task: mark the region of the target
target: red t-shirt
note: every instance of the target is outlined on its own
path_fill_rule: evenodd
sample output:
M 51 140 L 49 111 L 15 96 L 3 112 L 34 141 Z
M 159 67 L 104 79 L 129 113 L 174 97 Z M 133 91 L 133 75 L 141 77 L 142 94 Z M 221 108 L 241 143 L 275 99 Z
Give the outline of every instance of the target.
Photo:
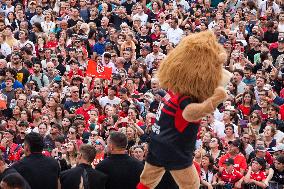
M 256 172 L 251 172 L 250 178 L 257 181 L 262 181 L 266 179 L 266 175 L 265 171 L 260 171 Z
M 85 121 L 86 125 L 86 129 L 88 129 L 89 125 L 88 120 L 89 122 L 90 116 L 88 112 L 95 107 L 92 105 L 90 105 L 88 109 L 84 110 L 83 107 L 78 108 L 75 112 L 75 114 L 80 114 L 84 116 Z
M 245 107 L 245 106 L 241 104 L 241 105 L 238 106 L 238 108 L 242 111 L 243 115 L 247 116 L 251 115 L 250 114 L 251 107 Z
M 97 153 L 95 158 L 92 164 L 93 164 L 93 168 L 94 167 L 100 162 L 103 160 L 104 160 L 104 152 L 100 152 L 102 153 Z
M 233 184 L 235 183 L 243 177 L 243 176 L 240 172 L 235 169 L 231 172 L 233 173 L 229 173 L 224 169 L 221 173 L 221 177 L 220 177 L 223 182 L 224 180 L 224 182 Z
M 226 153 L 228 154 L 226 154 L 222 156 L 221 157 L 218 164 L 220 168 L 221 167 L 225 167 L 225 165 L 224 164 L 226 160 L 230 158 L 234 159 L 234 167 L 237 171 L 241 171 L 239 170 L 242 169 L 246 170 L 247 168 L 247 164 L 246 159 L 243 154 L 240 153 L 234 158 L 231 157 L 230 154 Z

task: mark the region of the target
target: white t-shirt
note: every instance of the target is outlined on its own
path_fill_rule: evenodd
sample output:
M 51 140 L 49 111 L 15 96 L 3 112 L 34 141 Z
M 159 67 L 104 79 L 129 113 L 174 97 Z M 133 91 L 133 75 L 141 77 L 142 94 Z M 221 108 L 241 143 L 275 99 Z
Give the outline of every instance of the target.
M 10 52 L 12 52 L 10 47 L 7 43 L 3 42 L 5 43 L 1 44 L 1 48 L 0 51 L 2 54 L 3 55 L 6 57 L 10 54 L 12 53 Z
M 284 32 L 284 23 L 279 23 L 278 28 L 278 32 Z
M 117 97 L 113 97 L 115 98 L 113 99 L 112 100 L 107 97 L 109 96 L 104 96 L 106 97 L 102 97 L 99 102 L 99 103 L 103 108 L 106 104 L 117 105 L 120 103 L 121 99 Z
M 274 140 L 275 138 L 277 143 L 278 143 L 282 141 L 284 137 L 284 133 L 282 131 L 278 130 L 277 131 L 275 135 L 274 136 Z
M 141 22 L 141 25 L 146 25 L 148 19 L 148 15 L 144 13 L 142 15 L 136 14 L 133 16 L 133 20 L 137 19 L 135 18 L 140 18 Z
M 259 7 L 260 15 L 263 16 L 264 16 L 266 11 L 269 6 L 268 7 L 267 1 L 262 1 L 264 2 L 260 3 Z M 279 14 L 280 12 L 279 4 L 278 6 L 274 1 L 272 7 L 273 9 L 275 14 Z
M 217 120 L 214 120 L 214 121 L 211 125 L 212 128 L 214 133 L 216 133 L 217 137 L 221 138 L 225 137 L 225 125 L 224 123 Z M 238 133 L 238 128 L 237 126 L 233 124 L 234 128 L 234 134 L 237 138 L 239 136 Z
M 180 41 L 184 32 L 183 31 L 183 30 L 179 28 L 173 29 L 175 28 L 169 28 L 167 32 L 167 38 L 170 40 L 168 41 L 174 43 L 174 45 L 177 45 Z

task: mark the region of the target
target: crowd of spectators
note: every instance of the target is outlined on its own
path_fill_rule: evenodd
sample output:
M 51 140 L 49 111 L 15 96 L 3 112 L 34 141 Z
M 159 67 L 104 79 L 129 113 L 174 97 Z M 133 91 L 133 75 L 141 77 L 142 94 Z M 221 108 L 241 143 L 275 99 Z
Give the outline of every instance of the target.
M 157 69 L 169 52 L 177 46 L 182 38 L 193 33 L 212 30 L 229 55 L 224 67 L 233 73 L 233 77 L 226 87 L 228 98 L 215 112 L 201 119 L 194 157 L 195 166 L 199 171 L 202 187 L 210 189 L 218 187 L 224 188 L 267 187 L 278 189 L 284 186 L 284 11 L 284 0 L 137 0 L 35 0 L 0 0 L 0 147 L 1 151 L 0 174 L 10 167 L 15 167 L 11 177 L 2 177 L 1 188 L 37 186 L 33 181 L 38 174 L 44 173 L 35 171 L 33 179 L 23 173 L 21 161 L 35 153 L 39 152 L 56 160 L 60 168 L 52 169 L 43 166 L 42 168 L 57 174 L 63 188 L 82 187 L 86 189 L 91 187 L 118 189 L 134 189 L 138 182 L 147 153 L 147 146 L 151 139 L 152 126 L 155 122 L 155 114 L 168 89 L 159 88 L 159 82 L 155 76 Z M 91 59 L 103 72 L 105 68 L 111 68 L 111 79 L 103 79 L 98 76 L 86 74 Z M 177 188 L 170 174 L 166 173 L 157 189 Z M 43 146 L 38 150 L 31 149 L 31 140 L 42 140 Z M 102 180 L 94 183 L 87 178 L 95 175 Z M 26 139 L 29 133 L 37 133 L 41 135 Z M 35 165 L 33 161 L 28 165 L 40 169 L 40 163 Z M 48 174 L 42 178 L 52 179 Z

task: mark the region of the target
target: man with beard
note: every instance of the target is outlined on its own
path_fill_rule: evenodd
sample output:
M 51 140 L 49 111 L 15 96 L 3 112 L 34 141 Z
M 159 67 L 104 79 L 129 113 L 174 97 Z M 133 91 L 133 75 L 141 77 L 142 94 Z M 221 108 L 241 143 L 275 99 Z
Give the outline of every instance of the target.
M 274 62 L 275 64 L 276 62 L 276 66 L 277 66 L 282 63 L 281 60 L 283 59 L 284 49 L 284 37 L 280 37 L 279 39 L 278 37 L 278 48 L 275 48 L 271 50 L 271 54 L 273 58 Z
M 36 81 L 39 88 L 46 87 L 49 85 L 49 81 L 47 76 L 42 73 L 41 74 L 42 66 L 40 62 L 35 62 L 33 66 L 34 73 L 30 76 L 29 75 L 28 81 L 34 80 Z
M 264 36 L 263 40 L 269 43 L 273 43 L 277 41 L 279 33 L 274 28 L 274 22 L 272 21 L 268 21 L 267 24 L 267 30 L 264 34 Z
M 18 53 L 13 53 L 11 57 L 11 67 L 16 69 L 17 70 L 17 74 L 16 79 L 22 83 L 24 86 L 27 81 L 29 76 L 30 75 L 28 70 L 27 69 L 23 67 L 23 65 L 21 61 L 22 61 L 22 58 L 20 54 Z
M 75 112 L 76 115 L 79 115 L 80 114 L 84 116 L 84 119 L 87 124 L 86 126 L 88 127 L 89 126 L 88 122 L 90 118 L 90 116 L 88 112 L 94 108 L 94 106 L 91 102 L 91 98 L 89 93 L 85 93 L 83 96 L 83 103 L 82 107 L 78 108 Z

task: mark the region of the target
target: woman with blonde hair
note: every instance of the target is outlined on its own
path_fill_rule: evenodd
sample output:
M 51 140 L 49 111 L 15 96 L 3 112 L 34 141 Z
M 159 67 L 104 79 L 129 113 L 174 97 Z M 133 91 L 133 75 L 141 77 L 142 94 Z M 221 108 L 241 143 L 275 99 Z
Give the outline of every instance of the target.
M 137 128 L 133 126 L 127 126 L 126 129 L 126 134 L 128 142 L 127 150 L 128 149 L 129 149 L 140 141 L 137 130 Z
M 66 148 L 67 146 L 66 152 L 66 156 L 65 158 L 69 167 L 71 168 L 76 166 L 77 160 L 78 148 L 76 144 L 74 143 L 76 142 L 71 141 L 67 143 Z

